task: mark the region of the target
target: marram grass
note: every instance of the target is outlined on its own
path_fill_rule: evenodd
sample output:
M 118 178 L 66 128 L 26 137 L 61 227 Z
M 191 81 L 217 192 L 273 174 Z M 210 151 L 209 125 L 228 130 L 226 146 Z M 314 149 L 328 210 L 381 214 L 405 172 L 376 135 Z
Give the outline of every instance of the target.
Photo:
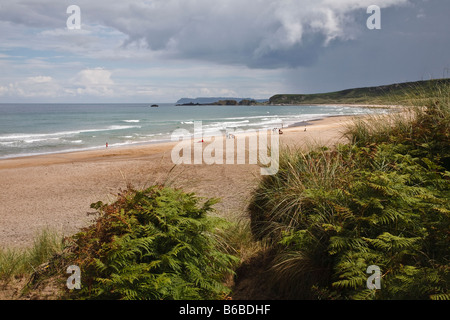
M 37 234 L 33 243 L 29 248 L 14 248 L 0 249 L 0 280 L 8 282 L 14 277 L 27 276 L 31 274 L 42 264 L 47 262 L 53 255 L 62 251 L 63 247 L 63 238 L 57 231 L 46 228 Z

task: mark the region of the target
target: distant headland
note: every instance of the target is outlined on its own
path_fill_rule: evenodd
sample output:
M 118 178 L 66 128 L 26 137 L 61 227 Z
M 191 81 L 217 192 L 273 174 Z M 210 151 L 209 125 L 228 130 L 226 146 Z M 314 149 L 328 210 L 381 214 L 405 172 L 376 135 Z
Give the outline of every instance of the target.
M 219 98 L 212 97 L 208 98 L 183 98 L 177 101 L 177 105 L 316 105 L 339 104 L 366 105 L 379 105 L 408 104 L 418 92 L 431 96 L 435 96 L 439 94 L 440 86 L 450 84 L 450 77 L 443 79 L 438 79 L 410 82 L 397 83 L 393 84 L 369 87 L 355 88 L 332 92 L 309 94 L 277 94 L 267 99 L 237 98 L 227 98 L 223 97 Z
M 219 97 L 200 97 L 198 98 L 183 98 L 177 101 L 176 104 L 178 106 L 189 105 L 187 106 L 198 105 L 256 105 L 262 103 L 266 103 L 269 99 L 263 99 L 241 98 Z

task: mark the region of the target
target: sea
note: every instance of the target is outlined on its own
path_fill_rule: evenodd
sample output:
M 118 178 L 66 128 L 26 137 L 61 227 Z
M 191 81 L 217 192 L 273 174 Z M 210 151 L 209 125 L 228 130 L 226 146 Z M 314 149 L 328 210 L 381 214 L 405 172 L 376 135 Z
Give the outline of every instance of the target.
M 185 129 L 194 134 L 194 121 L 201 121 L 204 136 L 215 134 L 219 131 L 237 130 L 284 128 L 306 122 L 332 116 L 386 113 L 386 109 L 378 109 L 343 106 L 274 106 L 270 105 L 244 106 L 188 105 L 180 106 L 168 103 L 159 104 L 159 107 L 152 107 L 148 104 L 20 104 L 4 104 L 0 105 L 0 159 L 37 155 L 99 149 L 105 148 L 107 142 L 109 148 L 131 145 L 169 142 L 174 131 L 178 129 Z

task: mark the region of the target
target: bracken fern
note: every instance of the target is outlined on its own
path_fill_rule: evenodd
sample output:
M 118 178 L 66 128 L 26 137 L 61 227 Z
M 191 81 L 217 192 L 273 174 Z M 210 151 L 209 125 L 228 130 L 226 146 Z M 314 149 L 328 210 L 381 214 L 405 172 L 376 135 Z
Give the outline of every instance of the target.
M 82 290 L 73 293 L 73 298 L 95 299 L 218 299 L 229 293 L 229 289 L 223 284 L 225 276 L 233 273 L 233 267 L 238 259 L 219 249 L 217 235 L 213 235 L 214 231 L 226 222 L 207 215 L 218 200 L 209 199 L 200 206 L 198 198 L 193 194 L 186 194 L 181 191 L 159 186 L 154 186 L 142 191 L 130 188 L 118 195 L 117 201 L 109 205 L 105 205 L 100 202 L 92 205 L 99 211 L 100 215 L 94 224 L 73 237 L 72 262 L 80 267 L 82 274 Z

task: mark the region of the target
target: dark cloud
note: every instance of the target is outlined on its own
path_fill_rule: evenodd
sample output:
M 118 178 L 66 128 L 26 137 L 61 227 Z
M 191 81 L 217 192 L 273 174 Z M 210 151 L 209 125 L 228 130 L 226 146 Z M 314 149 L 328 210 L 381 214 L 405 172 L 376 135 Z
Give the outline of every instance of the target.
M 450 76 L 450 72 L 446 71 L 450 66 L 450 38 L 446 35 L 450 29 L 450 21 L 446 16 L 450 9 L 450 3 L 439 1 L 417 1 L 405 6 L 395 7 L 382 10 L 382 30 L 372 30 L 362 28 L 361 33 L 357 39 L 344 42 L 334 42 L 321 52 L 321 56 L 317 63 L 307 68 L 287 71 L 286 84 L 287 92 L 299 92 L 312 93 L 339 90 L 353 87 L 372 86 L 400 82 L 433 79 Z M 361 19 L 361 24 L 366 22 Z
M 100 24 L 118 30 L 129 38 L 121 44 L 126 47 L 144 41 L 149 50 L 162 52 L 166 57 L 201 60 L 225 64 L 240 64 L 255 68 L 287 68 L 312 65 L 317 61 L 318 57 L 329 45 L 331 41 L 347 41 L 357 35 L 356 15 L 366 17 L 365 10 L 371 2 L 366 0 L 343 0 L 339 1 L 319 0 L 278 1 L 268 0 L 249 1 L 233 0 L 181 0 L 128 1 L 122 2 L 80 0 L 76 2 L 81 8 L 83 23 Z M 0 12 L 0 19 L 37 28 L 48 28 L 63 27 L 67 18 L 66 9 L 70 2 L 42 0 L 44 1 L 29 1 L 7 2 Z M 390 7 L 407 3 L 407 0 L 379 0 L 380 5 Z
M 255 68 L 287 68 L 310 65 L 316 62 L 318 57 L 331 41 L 346 41 L 355 36 L 355 12 L 366 18 L 365 11 L 370 1 L 343 0 L 338 3 L 324 0 L 320 1 L 305 0 L 301 1 L 279 1 L 267 0 L 251 1 L 221 0 L 211 1 L 207 0 L 191 1 L 165 0 L 148 2 L 134 2 L 130 4 L 109 4 L 102 10 L 98 4 L 94 5 L 87 3 L 82 5 L 87 18 L 94 23 L 98 22 L 121 31 L 129 37 L 124 46 L 144 40 L 150 50 L 163 52 L 166 57 L 201 60 L 225 64 L 240 64 Z M 387 7 L 399 4 L 403 4 L 408 0 L 379 0 Z
M 64 1 L 16 1 L 8 0 L 0 2 L 0 21 L 7 21 L 14 24 L 23 25 L 34 28 L 40 28 L 44 29 L 55 28 L 65 26 L 68 15 L 66 14 L 66 10 L 69 5 L 64 3 Z
M 379 0 L 375 1 L 382 9 L 381 30 L 367 30 L 367 6 L 374 4 L 373 0 L 248 0 L 166 0 L 113 2 L 109 1 L 76 0 L 81 9 L 83 32 L 68 34 L 65 29 L 67 17 L 66 9 L 73 1 L 40 0 L 14 1 L 0 2 L 0 24 L 7 27 L 7 33 L 0 36 L 5 48 L 29 47 L 31 51 L 77 54 L 71 58 L 90 62 L 90 67 L 103 66 L 108 59 L 113 67 L 116 62 L 121 64 L 121 68 L 136 69 L 137 60 L 128 57 L 140 57 L 140 63 L 148 63 L 149 59 L 141 58 L 148 54 L 152 63 L 169 66 L 176 64 L 212 66 L 209 73 L 220 73 L 221 68 L 240 67 L 248 73 L 249 78 L 259 70 L 270 72 L 277 71 L 286 92 L 319 92 L 356 87 L 449 76 L 450 60 L 449 22 L 450 2 L 438 0 Z M 229 75 L 222 85 L 224 89 L 231 87 Z M 13 26 L 20 26 L 18 36 L 11 34 Z M 106 43 L 106 49 L 99 48 Z

